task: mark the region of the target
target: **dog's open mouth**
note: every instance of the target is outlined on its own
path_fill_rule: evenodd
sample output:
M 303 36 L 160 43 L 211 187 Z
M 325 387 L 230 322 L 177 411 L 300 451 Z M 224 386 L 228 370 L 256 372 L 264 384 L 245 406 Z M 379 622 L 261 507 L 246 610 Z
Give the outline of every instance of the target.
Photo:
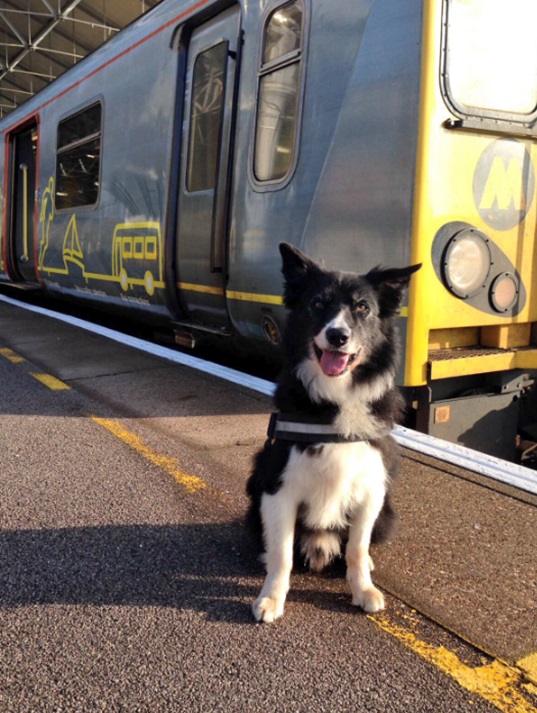
M 332 376 L 338 376 L 342 375 L 348 371 L 352 371 L 358 364 L 360 360 L 361 348 L 358 352 L 351 354 L 335 350 L 322 350 L 314 343 L 314 349 L 322 370 L 325 375 Z

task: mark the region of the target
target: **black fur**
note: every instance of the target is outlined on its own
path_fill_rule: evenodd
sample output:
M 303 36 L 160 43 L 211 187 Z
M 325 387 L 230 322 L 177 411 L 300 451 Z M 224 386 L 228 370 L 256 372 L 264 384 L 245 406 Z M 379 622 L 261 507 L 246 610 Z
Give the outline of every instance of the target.
M 343 311 L 362 345 L 362 358 L 352 373 L 351 391 L 368 393 L 368 388 L 377 395 L 368 402 L 368 421 L 353 423 L 352 432 L 381 451 L 390 482 L 395 478 L 397 471 L 397 445 L 389 434 L 394 425 L 402 416 L 404 403 L 393 383 L 399 356 L 399 339 L 395 323 L 410 276 L 421 266 L 384 270 L 376 267 L 365 275 L 328 271 L 290 245 L 282 243 L 280 249 L 283 261 L 284 303 L 290 311 L 283 339 L 284 363 L 275 394 L 275 406 L 278 411 L 296 414 L 306 413 L 324 423 L 333 423 L 341 412 L 342 404 L 333 400 L 315 397 L 297 374 L 297 368 L 311 357 L 313 339 L 323 327 Z M 259 510 L 263 493 L 277 494 L 292 446 L 301 450 L 310 449 L 310 453 L 322 455 L 322 447 L 304 443 L 269 439 L 256 457 L 253 470 L 247 484 L 247 493 L 251 501 L 246 521 L 261 540 L 262 524 Z M 383 507 L 374 528 L 372 541 L 382 542 L 388 539 L 397 518 L 387 490 Z M 300 535 L 301 525 L 299 512 L 296 537 Z

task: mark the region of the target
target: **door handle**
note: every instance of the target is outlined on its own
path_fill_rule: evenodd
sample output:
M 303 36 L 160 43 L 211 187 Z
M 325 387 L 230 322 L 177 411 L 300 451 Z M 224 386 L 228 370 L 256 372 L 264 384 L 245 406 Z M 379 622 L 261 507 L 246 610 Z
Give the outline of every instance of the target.
M 29 261 L 28 248 L 28 165 L 22 162 L 19 167 L 23 174 L 23 183 L 22 187 L 23 199 L 23 254 L 19 257 L 20 261 L 26 263 Z

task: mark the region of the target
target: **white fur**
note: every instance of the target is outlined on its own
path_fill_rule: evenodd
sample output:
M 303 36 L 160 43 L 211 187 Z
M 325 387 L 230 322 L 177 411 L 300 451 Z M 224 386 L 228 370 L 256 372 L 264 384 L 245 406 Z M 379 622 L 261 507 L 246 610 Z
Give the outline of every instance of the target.
M 370 413 L 370 404 L 377 400 L 392 387 L 394 378 L 392 373 L 379 375 L 369 383 L 362 385 L 353 384 L 351 372 L 346 372 L 340 376 L 334 377 L 324 374 L 316 357 L 313 352 L 310 357 L 300 363 L 295 372 L 304 385 L 313 401 L 320 402 L 325 400 L 339 405 L 339 413 L 334 425 L 343 436 L 348 437 L 354 434 L 359 435 L 364 438 L 374 438 L 379 436 L 379 423 Z
M 325 325 L 318 335 L 313 339 L 318 347 L 323 350 L 328 350 L 333 348 L 326 336 L 327 331 L 331 329 L 338 329 L 348 333 L 350 337 L 349 341 L 341 351 L 350 354 L 356 353 L 362 345 L 359 343 L 357 335 L 352 332 L 351 325 L 347 318 L 348 310 L 343 310 L 337 314 L 335 318 Z
M 372 585 L 370 573 L 369 545 L 374 524 L 383 504 L 387 475 L 380 452 L 365 442 L 324 445 L 320 453 L 312 454 L 293 447 L 286 467 L 282 475 L 282 485 L 275 495 L 264 494 L 260 503 L 265 536 L 267 576 L 262 591 L 252 608 L 257 621 L 271 622 L 283 614 L 285 600 L 289 586 L 293 557 L 294 530 L 299 507 L 303 508 L 304 524 L 314 530 L 342 528 L 350 525 L 349 540 L 346 551 L 347 573 L 354 604 L 368 611 L 376 611 L 384 607 L 383 595 Z
M 310 532 L 302 536 L 301 545 L 301 551 L 311 570 L 319 572 L 336 557 L 341 554 L 341 543 L 339 534 L 335 532 L 323 531 L 317 532 Z

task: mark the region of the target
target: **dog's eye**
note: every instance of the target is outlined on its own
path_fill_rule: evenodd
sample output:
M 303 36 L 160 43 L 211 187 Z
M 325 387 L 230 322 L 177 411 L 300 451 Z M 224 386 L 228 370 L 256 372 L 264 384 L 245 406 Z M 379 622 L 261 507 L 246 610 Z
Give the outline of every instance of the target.
M 364 299 L 359 301 L 353 302 L 352 307 L 352 311 L 357 314 L 365 315 L 371 310 L 368 304 Z
M 315 296 L 312 300 L 311 299 L 310 306 L 313 310 L 318 311 L 323 310 L 325 306 L 323 299 L 319 296 Z

